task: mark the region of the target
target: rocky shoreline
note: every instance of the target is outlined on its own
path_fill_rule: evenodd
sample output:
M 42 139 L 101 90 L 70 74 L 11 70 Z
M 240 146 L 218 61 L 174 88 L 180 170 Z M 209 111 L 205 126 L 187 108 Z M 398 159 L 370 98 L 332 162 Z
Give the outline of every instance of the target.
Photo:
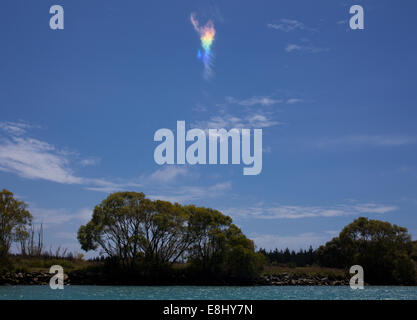
M 49 284 L 50 280 L 53 275 L 47 272 L 29 272 L 31 273 L 19 272 L 15 273 L 11 272 L 6 272 L 8 273 L 0 274 L 0 285 L 45 285 Z M 64 284 L 70 284 L 70 280 L 68 275 L 64 273 Z
M 317 275 L 309 276 L 283 273 L 278 275 L 267 275 L 258 279 L 253 285 L 276 286 L 336 286 L 349 285 L 349 279 L 340 279 L 336 280 Z M 8 273 L 0 274 L 0 285 L 48 285 L 52 276 L 53 275 L 47 272 L 32 272 L 28 273 L 20 272 L 17 273 L 9 272 Z M 64 285 L 99 285 L 103 284 L 110 285 L 117 285 L 112 281 L 100 281 L 98 275 L 87 274 L 83 275 L 76 273 L 64 274 Z M 181 285 L 181 283 L 173 283 L 173 285 Z
M 257 283 L 259 285 L 286 286 L 290 285 L 295 286 L 336 286 L 349 285 L 349 279 L 338 279 L 336 280 L 321 276 L 317 275 L 313 276 L 309 276 L 292 274 L 283 273 L 278 275 L 270 275 L 264 276 L 259 279 Z

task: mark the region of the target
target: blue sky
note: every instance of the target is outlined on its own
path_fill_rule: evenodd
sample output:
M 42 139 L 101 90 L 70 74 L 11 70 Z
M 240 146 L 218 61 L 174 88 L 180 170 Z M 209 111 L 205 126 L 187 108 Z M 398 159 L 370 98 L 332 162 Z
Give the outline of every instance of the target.
M 336 1 L 123 1 L 33 1 L 3 0 L 0 5 L 0 188 L 7 188 L 29 204 L 29 208 L 37 220 L 44 223 L 47 246 L 61 246 L 80 252 L 76 239 L 77 228 L 89 219 L 92 209 L 110 192 L 122 190 L 140 191 L 152 197 L 216 208 L 233 217 L 235 223 L 261 247 L 289 247 L 295 249 L 318 245 L 332 238 L 345 225 L 359 216 L 381 219 L 407 227 L 415 240 L 417 236 L 417 109 L 416 76 L 417 72 L 416 3 L 412 1 Z M 157 166 L 152 155 L 158 143 L 153 141 L 154 132 L 161 128 L 176 129 L 176 120 L 185 120 L 188 128 L 263 128 L 263 170 L 259 176 L 242 176 L 242 166 Z M 208 81 L 203 75 L 203 64 L 196 57 L 201 42 L 190 21 L 193 11 L 202 25 L 211 18 L 215 27 L 213 75 Z M 349 30 L 349 7 L 355 4 L 363 5 L 365 12 L 365 30 Z M 65 30 L 49 29 L 49 6 L 62 4 L 65 11 Z

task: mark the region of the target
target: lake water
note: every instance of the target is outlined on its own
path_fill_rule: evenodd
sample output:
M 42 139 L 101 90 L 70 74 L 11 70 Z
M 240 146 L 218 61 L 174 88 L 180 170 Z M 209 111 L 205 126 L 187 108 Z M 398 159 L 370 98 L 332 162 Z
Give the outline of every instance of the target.
M 40 300 L 63 299 L 70 300 L 74 299 L 89 300 L 107 300 L 111 299 L 122 300 L 168 300 L 172 299 L 181 300 L 191 299 L 204 300 L 224 299 L 231 300 L 296 300 L 300 299 L 317 300 L 352 300 L 361 299 L 381 300 L 390 299 L 399 300 L 403 299 L 410 300 L 417 300 L 417 287 L 402 287 L 368 286 L 361 290 L 353 290 L 347 286 L 262 286 L 250 287 L 218 286 L 214 287 L 204 286 L 65 286 L 65 290 L 53 290 L 48 286 L 0 286 L 0 300 L 9 299 Z

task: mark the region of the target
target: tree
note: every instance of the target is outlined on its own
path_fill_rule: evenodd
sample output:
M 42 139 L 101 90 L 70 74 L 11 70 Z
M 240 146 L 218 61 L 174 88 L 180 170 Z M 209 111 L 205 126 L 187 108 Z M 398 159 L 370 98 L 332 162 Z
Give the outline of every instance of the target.
M 189 243 L 189 238 L 186 232 L 186 224 L 187 216 L 181 206 L 164 201 L 153 201 L 146 199 L 144 193 L 128 192 L 118 192 L 110 195 L 99 205 L 95 207 L 92 219 L 85 226 L 81 226 L 78 232 L 78 237 L 83 249 L 87 251 L 99 249 L 110 257 L 119 259 L 125 265 L 134 265 L 139 258 L 151 263 L 173 263 L 178 260 L 188 247 Z
M 416 263 L 417 261 L 417 241 L 413 241 L 412 244 L 412 250 L 411 257 Z
M 7 255 L 13 242 L 18 242 L 26 239 L 29 235 L 27 227 L 31 224 L 32 216 L 27 209 L 27 205 L 23 201 L 15 200 L 13 193 L 5 189 L 0 192 L 0 257 L 3 257 Z
M 198 270 L 200 275 L 209 276 L 227 276 L 233 278 L 250 279 L 259 273 L 262 267 L 262 254 L 255 253 L 253 242 L 245 237 L 241 230 L 233 224 L 231 218 L 214 209 L 192 206 L 183 206 L 165 201 L 147 199 L 143 193 L 129 192 L 118 192 L 110 195 L 94 208 L 92 219 L 85 225 L 79 228 L 78 237 L 83 250 L 99 250 L 123 267 L 131 267 L 133 271 L 140 270 L 143 275 L 158 275 L 158 270 L 166 271 L 168 267 L 178 261 L 189 262 L 193 270 Z
M 185 210 L 178 204 L 172 204 L 166 201 L 157 200 L 155 201 L 146 201 L 145 216 L 146 222 L 144 226 L 144 236 L 142 242 L 142 246 L 146 258 L 162 264 L 169 263 L 173 264 L 181 257 L 190 246 L 192 239 L 188 232 L 188 225 L 187 227 L 188 216 Z
M 258 276 L 262 271 L 267 261 L 265 256 L 261 253 L 255 251 L 255 247 L 254 242 L 246 237 L 238 227 L 232 224 L 226 231 L 227 247 L 225 263 L 225 269 L 229 277 L 245 280 L 250 280 Z
M 192 205 L 185 208 L 189 213 L 189 230 L 192 241 L 189 253 L 190 263 L 202 273 L 208 276 L 215 276 L 219 277 L 224 276 L 241 280 L 249 280 L 255 278 L 262 270 L 266 260 L 261 253 L 256 253 L 253 241 L 247 238 L 237 226 L 232 223 L 232 219 L 218 211 L 208 208 L 197 207 Z
M 184 207 L 189 215 L 189 226 L 188 231 L 192 240 L 189 255 L 192 263 L 202 269 L 207 271 L 216 272 L 223 261 L 225 249 L 226 249 L 226 231 L 232 224 L 232 219 L 216 210 L 208 208 L 198 207 L 192 205 Z
M 351 258 L 345 253 L 340 240 L 339 237 L 334 237 L 331 241 L 327 242 L 324 246 L 320 246 L 317 250 L 316 255 L 318 257 L 318 261 L 320 265 L 329 267 L 340 268 L 346 268 L 351 262 Z
M 141 224 L 144 220 L 143 202 L 145 201 L 145 197 L 144 193 L 126 192 L 112 193 L 98 205 L 94 209 L 92 220 L 85 225 L 80 227 L 78 233 L 78 239 L 81 245 L 82 249 L 86 251 L 100 249 L 101 254 L 105 254 L 110 257 L 119 259 L 123 264 L 132 263 L 139 252 L 140 248 L 140 242 L 144 236 Z
M 400 227 L 386 222 L 360 217 L 344 228 L 339 235 L 318 250 L 319 260 L 324 265 L 329 266 L 349 268 L 351 265 L 358 264 L 364 268 L 365 276 L 365 281 L 371 284 L 410 284 L 415 283 L 416 277 L 416 271 L 414 262 L 411 258 L 413 248 L 411 237 L 408 233 L 406 228 Z

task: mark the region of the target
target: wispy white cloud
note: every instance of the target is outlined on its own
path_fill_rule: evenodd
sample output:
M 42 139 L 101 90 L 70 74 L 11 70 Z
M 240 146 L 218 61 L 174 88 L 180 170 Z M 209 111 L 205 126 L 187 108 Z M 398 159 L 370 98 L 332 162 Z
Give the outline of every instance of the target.
M 281 111 L 274 108 L 269 108 L 273 105 L 278 104 L 292 104 L 302 102 L 302 100 L 297 98 L 280 99 L 270 96 L 262 96 L 256 95 L 245 99 L 240 99 L 230 96 L 226 96 L 225 103 L 217 104 L 219 108 L 217 114 L 211 115 L 207 119 L 194 121 L 190 125 L 191 128 L 198 128 L 204 130 L 207 136 L 209 133 L 209 129 L 227 129 L 225 130 L 236 129 L 240 131 L 242 129 L 263 129 L 276 126 L 283 125 L 284 123 L 278 120 L 276 114 Z M 264 146 L 264 150 L 270 150 L 269 146 Z M 245 107 L 236 109 L 234 105 Z
M 397 210 L 397 206 L 387 205 L 381 205 L 373 203 L 365 203 L 363 204 L 344 204 L 336 205 L 331 207 L 317 206 L 282 205 L 268 206 L 261 205 L 249 206 L 238 208 L 229 208 L 223 210 L 225 213 L 235 217 L 262 219 L 296 219 L 322 217 L 334 217 L 367 214 L 383 214 Z
M 383 146 L 401 146 L 415 144 L 417 143 L 417 137 L 412 136 L 390 135 L 346 135 L 348 136 L 336 137 L 328 137 L 320 139 L 316 144 L 318 147 L 322 147 L 338 145 L 360 145 Z
M 93 158 L 88 158 L 80 160 L 79 163 L 82 166 L 92 166 L 96 165 L 100 163 L 100 159 L 97 157 Z
M 207 111 L 207 107 L 205 105 L 198 103 L 197 103 L 192 110 L 196 112 L 205 112 Z
M 222 128 L 229 129 L 234 128 L 238 129 L 247 128 L 266 128 L 284 124 L 283 122 L 279 121 L 274 117 L 280 110 L 268 107 L 278 104 L 292 104 L 301 103 L 305 101 L 304 99 L 294 97 L 288 98 L 275 98 L 271 96 L 260 96 L 256 95 L 249 98 L 240 99 L 230 96 L 226 96 L 225 103 L 219 104 L 217 106 L 221 107 L 220 111 L 217 115 L 212 115 L 208 120 L 196 121 L 190 126 L 203 129 L 218 129 Z M 257 106 L 257 108 L 248 108 L 240 109 L 238 114 L 232 105 L 237 105 L 245 107 L 250 107 Z
M 227 195 L 232 189 L 232 184 L 230 181 L 226 181 L 209 186 L 183 186 L 179 185 L 173 186 L 166 186 L 162 189 L 150 194 L 149 197 L 153 199 L 159 199 L 174 202 L 185 203 L 196 200 L 201 199 L 213 198 Z
M 32 179 L 42 179 L 60 183 L 71 184 L 83 184 L 83 179 L 74 175 L 69 167 L 69 161 L 64 154 L 48 143 L 28 137 L 22 137 L 13 135 L 8 138 L 0 140 L 0 170 L 15 173 L 22 177 Z
M 265 128 L 274 126 L 282 124 L 282 123 L 274 119 L 270 113 L 260 112 L 255 113 L 251 113 L 241 116 L 229 114 L 218 115 L 210 117 L 208 120 L 202 121 L 198 121 L 192 124 L 192 127 L 200 128 L 204 130 L 207 129 L 222 129 L 220 128 L 228 129 L 237 128 L 235 129 L 250 128 Z
M 160 195 L 165 199 L 170 198 L 176 201 L 182 201 L 221 196 L 225 190 L 231 190 L 231 182 L 224 182 L 205 187 L 185 185 L 179 178 L 188 177 L 192 178 L 197 176 L 196 172 L 191 173 L 187 167 L 169 166 L 160 168 L 150 174 L 143 175 L 134 180 L 93 178 L 76 175 L 73 168 L 77 165 L 93 165 L 98 163 L 99 158 L 90 158 L 80 159 L 77 153 L 59 149 L 49 143 L 28 136 L 26 131 L 33 126 L 23 123 L 2 122 L 0 126 L 0 171 L 10 172 L 24 178 L 36 180 L 44 180 L 62 184 L 72 184 L 79 185 L 88 190 L 107 193 L 129 190 L 136 190 L 151 194 Z M 59 209 L 40 209 L 34 208 L 39 218 L 48 217 L 49 222 L 63 223 L 79 215 Z M 268 124 L 268 119 L 252 117 L 245 121 Z
M 291 99 L 287 99 L 286 102 L 288 104 L 293 104 L 300 103 L 304 102 L 304 99 L 296 98 L 289 98 Z
M 288 52 L 297 51 L 295 50 L 300 50 L 303 48 L 299 45 L 295 44 L 288 44 L 285 49 Z
M 12 135 L 17 136 L 21 135 L 25 133 L 27 129 L 32 128 L 32 126 L 24 122 L 0 122 L 0 129 Z
M 268 96 L 256 96 L 246 99 L 239 100 L 229 96 L 230 97 L 226 97 L 226 101 L 230 104 L 235 104 L 243 106 L 255 106 L 253 105 L 269 106 L 280 103 L 281 103 L 285 101 L 281 99 L 275 99 Z
M 106 193 L 110 193 L 119 191 L 123 191 L 135 189 L 143 187 L 143 183 L 138 183 L 134 181 L 125 181 L 115 182 L 103 179 L 94 179 L 84 178 L 84 188 L 87 190 L 101 192 Z
M 291 19 L 281 19 L 279 23 L 271 23 L 267 24 L 267 27 L 272 29 L 281 31 L 285 32 L 289 32 L 297 30 L 316 31 L 318 30 L 307 26 L 303 23 L 297 20 Z
M 329 48 L 325 48 L 319 47 L 309 44 L 298 44 L 290 43 L 292 44 L 288 44 L 285 48 L 285 51 L 289 53 L 298 51 L 300 52 L 319 53 L 329 51 Z
M 57 148 L 53 145 L 27 135 L 26 130 L 33 127 L 25 123 L 2 122 L 0 128 L 3 133 L 0 137 L 0 171 L 8 172 L 16 174 L 21 177 L 34 180 L 39 179 L 64 184 L 77 184 L 82 185 L 88 189 L 100 191 L 116 191 L 131 186 L 139 186 L 139 184 L 132 182 L 115 182 L 99 178 L 92 178 L 82 177 L 74 173 L 74 161 L 82 165 L 92 165 L 98 162 L 97 158 L 90 158 L 78 160 L 73 158 L 76 153 Z
M 151 174 L 149 175 L 148 180 L 151 182 L 160 182 L 165 183 L 174 181 L 181 177 L 185 176 L 190 175 L 190 173 L 185 166 L 167 166 L 157 170 Z
M 93 209 L 87 208 L 83 208 L 77 211 L 72 212 L 66 209 L 60 208 L 40 208 L 30 203 L 29 204 L 28 208 L 35 220 L 35 224 L 43 224 L 47 228 L 53 227 L 56 225 L 61 225 L 73 221 L 80 223 L 86 223 L 91 218 Z

